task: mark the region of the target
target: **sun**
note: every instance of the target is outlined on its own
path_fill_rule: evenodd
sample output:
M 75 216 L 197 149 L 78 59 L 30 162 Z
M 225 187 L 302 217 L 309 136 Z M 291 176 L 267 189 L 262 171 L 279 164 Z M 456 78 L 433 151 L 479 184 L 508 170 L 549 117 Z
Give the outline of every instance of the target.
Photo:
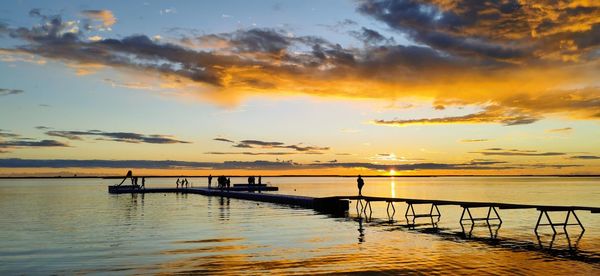
M 396 175 L 396 171 L 393 169 L 392 168 L 389 172 L 390 175 L 392 176 Z

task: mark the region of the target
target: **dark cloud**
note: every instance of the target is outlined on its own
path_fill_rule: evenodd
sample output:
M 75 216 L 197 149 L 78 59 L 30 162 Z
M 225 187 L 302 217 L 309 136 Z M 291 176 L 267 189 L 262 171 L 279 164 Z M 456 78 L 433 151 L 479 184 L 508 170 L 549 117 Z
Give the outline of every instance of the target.
M 462 123 L 466 124 L 481 123 L 499 123 L 507 126 L 527 124 L 535 122 L 540 119 L 536 115 L 525 113 L 517 109 L 509 109 L 498 106 L 491 106 L 482 111 L 477 113 L 461 116 L 457 116 L 437 118 L 418 119 L 396 120 L 378 120 L 372 121 L 376 124 L 381 125 L 402 126 L 424 124 L 449 124 Z
M 567 155 L 563 152 L 541 152 L 534 150 L 525 150 L 513 149 L 493 148 L 489 148 L 482 151 L 474 152 L 469 153 L 476 153 L 489 156 L 541 156 L 539 157 L 546 156 L 556 156 Z
M 212 140 L 218 141 L 231 143 L 235 143 L 234 141 L 224 138 L 215 138 Z
M 218 155 L 273 155 L 277 156 L 284 155 L 289 155 L 298 154 L 294 152 L 206 152 L 203 154 Z
M 332 25 L 322 24 L 318 24 L 318 26 L 324 27 L 330 30 L 331 31 L 339 33 L 340 32 L 343 30 L 353 26 L 357 26 L 359 24 L 355 21 L 350 19 L 345 19 L 340 21 L 339 21 Z
M 47 130 L 51 129 L 51 127 L 43 126 L 36 126 L 35 128 L 39 130 Z
M 391 37 L 387 38 L 376 31 L 368 28 L 362 27 L 363 28 L 359 31 L 350 31 L 349 34 L 366 45 L 390 44 L 395 44 L 395 40 Z
M 19 94 L 24 93 L 24 91 L 19 89 L 10 89 L 0 88 L 0 96 L 16 95 Z
M 566 128 L 551 129 L 547 130 L 547 132 L 552 133 L 561 133 L 570 132 L 574 129 L 570 127 L 564 127 Z
M 393 29 L 407 35 L 416 41 L 445 52 L 456 55 L 503 60 L 521 60 L 532 57 L 543 58 L 555 53 L 561 54 L 564 50 L 560 43 L 562 41 L 576 41 L 578 48 L 590 49 L 600 43 L 591 39 L 597 31 L 598 22 L 594 19 L 600 14 L 600 6 L 591 4 L 585 6 L 576 4 L 568 5 L 564 3 L 550 0 L 542 0 L 535 3 L 524 3 L 516 0 L 500 1 L 483 1 L 463 0 L 455 1 L 433 0 L 426 1 L 410 0 L 366 0 L 359 3 L 358 11 L 383 22 Z M 579 41 L 580 36 L 586 38 Z
M 461 140 L 461 142 L 465 143 L 482 142 L 486 142 L 491 140 L 488 139 L 465 139 Z
M 600 156 L 588 155 L 579 155 L 575 156 L 568 157 L 571 159 L 575 159 L 592 160 L 596 160 L 600 159 Z
M 8 131 L 0 129 L 0 138 L 15 138 L 20 136 L 20 135 L 12 133 Z
M 65 143 L 59 141 L 53 140 L 36 140 L 29 138 L 18 138 L 20 139 L 4 140 L 0 140 L 0 152 L 5 153 L 9 152 L 8 150 L 12 149 L 35 148 L 58 147 L 69 147 L 69 145 Z
M 282 142 L 267 141 L 255 140 L 243 140 L 238 143 L 228 139 L 224 139 L 228 142 L 235 143 L 232 147 L 241 148 L 250 148 L 273 149 L 291 149 L 295 151 L 300 152 L 307 154 L 322 154 L 322 151 L 326 151 L 330 149 L 329 147 L 305 146 L 300 144 L 294 145 L 287 145 Z M 218 138 L 214 140 L 221 139 L 222 138 Z M 218 141 L 223 141 L 222 139 Z
M 281 142 L 272 142 L 256 140 L 242 140 L 238 145 L 240 144 L 247 145 L 251 147 L 255 146 L 264 147 L 277 147 L 282 146 L 285 144 Z
M 26 148 L 54 147 L 68 147 L 69 145 L 65 143 L 54 140 L 38 140 L 31 138 L 25 137 L 21 137 L 21 135 L 13 133 L 0 129 L 0 153 L 7 153 L 9 149 Z
M 98 130 L 78 131 L 63 131 L 53 130 L 46 132 L 46 135 L 64 138 L 71 140 L 83 140 L 83 137 L 89 136 L 94 137 L 98 137 L 97 140 L 104 140 L 120 142 L 133 143 L 167 144 L 184 143 L 191 143 L 189 142 L 175 139 L 167 135 L 149 135 L 127 132 L 106 132 Z

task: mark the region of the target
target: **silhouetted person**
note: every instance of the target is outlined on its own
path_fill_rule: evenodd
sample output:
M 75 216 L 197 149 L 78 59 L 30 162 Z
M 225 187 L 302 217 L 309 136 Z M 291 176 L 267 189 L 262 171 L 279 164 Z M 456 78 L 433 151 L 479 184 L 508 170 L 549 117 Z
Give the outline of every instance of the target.
M 226 181 L 227 189 L 229 189 L 230 188 L 231 182 L 230 178 L 227 178 L 227 183 Z
M 358 175 L 357 182 L 357 184 L 359 192 L 359 196 L 362 196 L 362 189 L 364 185 L 364 182 L 361 176 L 362 175 Z
M 208 188 L 210 189 L 211 188 L 212 176 L 213 175 L 209 175 L 208 178 Z
M 262 183 L 261 176 L 259 176 L 258 179 L 258 185 L 261 185 Z
M 179 188 L 180 181 L 179 177 L 176 182 L 176 187 Z
M 136 188 L 139 188 L 138 183 L 138 177 L 134 177 L 133 180 L 134 178 L 134 185 L 132 185 Z
M 144 189 L 145 189 L 145 177 L 142 177 L 141 188 Z
M 221 191 L 225 188 L 226 182 L 227 180 L 225 176 L 220 176 L 219 179 L 219 184 Z

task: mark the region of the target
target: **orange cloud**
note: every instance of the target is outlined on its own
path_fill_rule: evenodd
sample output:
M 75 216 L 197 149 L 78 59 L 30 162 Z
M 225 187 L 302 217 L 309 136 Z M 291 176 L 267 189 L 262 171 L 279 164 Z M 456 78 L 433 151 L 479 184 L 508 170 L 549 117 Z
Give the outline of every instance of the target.
M 106 28 L 110 27 L 115 24 L 117 20 L 112 11 L 108 10 L 85 10 L 81 12 L 81 14 L 90 19 L 94 20 L 101 21 L 104 27 Z

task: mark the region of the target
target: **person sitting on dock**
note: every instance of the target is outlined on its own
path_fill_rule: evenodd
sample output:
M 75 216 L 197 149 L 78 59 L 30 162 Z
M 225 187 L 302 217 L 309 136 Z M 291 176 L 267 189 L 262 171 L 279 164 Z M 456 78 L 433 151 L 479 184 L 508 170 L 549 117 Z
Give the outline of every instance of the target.
M 359 196 L 362 196 L 362 189 L 364 185 L 364 182 L 361 176 L 362 175 L 358 175 L 357 182 L 357 184 L 359 192 Z
M 211 188 L 212 176 L 213 175 L 209 175 L 208 178 L 208 188 L 210 189 Z

